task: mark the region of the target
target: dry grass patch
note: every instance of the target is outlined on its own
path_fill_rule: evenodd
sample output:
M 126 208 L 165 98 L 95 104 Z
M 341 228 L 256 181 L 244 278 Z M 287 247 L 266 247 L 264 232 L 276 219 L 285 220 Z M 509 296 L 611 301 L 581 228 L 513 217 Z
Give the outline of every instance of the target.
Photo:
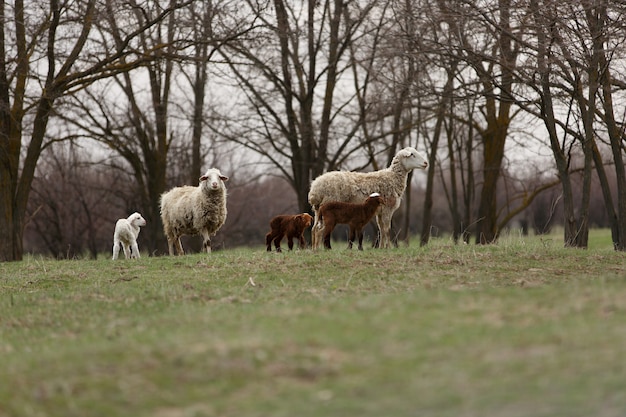
M 105 416 L 118 415 L 151 416 L 399 416 L 622 416 L 626 411 L 623 399 L 626 345 L 626 264 L 623 254 L 607 249 L 568 250 L 544 241 L 511 237 L 494 246 L 453 245 L 443 238 L 424 248 L 413 246 L 387 250 L 299 251 L 267 254 L 263 248 L 229 250 L 175 258 L 144 258 L 132 261 L 54 261 L 33 257 L 20 263 L 0 264 L 0 379 L 11 382 L 0 385 L 0 416 Z

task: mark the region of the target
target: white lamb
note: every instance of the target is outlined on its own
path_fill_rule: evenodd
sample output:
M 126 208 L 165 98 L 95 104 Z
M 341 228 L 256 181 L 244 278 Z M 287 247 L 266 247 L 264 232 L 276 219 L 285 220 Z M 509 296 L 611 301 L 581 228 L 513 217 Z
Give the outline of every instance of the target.
M 165 235 L 168 241 L 169 254 L 174 255 L 174 248 L 175 244 L 179 255 L 183 255 L 184 251 L 180 240 L 180 236 L 202 234 L 204 248 L 211 253 L 210 237 L 216 234 L 225 221 L 227 216 L 226 199 L 227 194 L 224 182 L 228 180 L 227 176 L 222 175 L 219 170 L 214 168 L 208 170 L 200 179 L 200 183 L 197 187 L 187 186 L 177 187 L 161 195 L 161 216 Z
M 113 243 L 113 260 L 117 260 L 120 250 L 120 246 L 122 246 L 126 259 L 133 258 L 140 258 L 137 240 L 140 230 L 140 226 L 146 226 L 146 221 L 139 213 L 135 212 L 125 219 L 120 219 L 116 222 Z
M 334 171 L 326 173 L 318 177 L 312 182 L 308 197 L 309 202 L 315 214 L 314 224 L 312 228 L 312 248 L 318 248 L 322 240 L 322 231 L 318 219 L 318 210 L 322 204 L 333 201 L 361 203 L 372 193 L 377 192 L 381 194 L 386 203 L 376 215 L 377 223 L 380 233 L 380 248 L 390 248 L 390 233 L 392 216 L 399 206 L 406 187 L 408 174 L 414 169 L 425 169 L 429 166 L 427 159 L 415 149 L 411 147 L 407 147 L 398 152 L 387 169 L 366 173 L 343 171 Z

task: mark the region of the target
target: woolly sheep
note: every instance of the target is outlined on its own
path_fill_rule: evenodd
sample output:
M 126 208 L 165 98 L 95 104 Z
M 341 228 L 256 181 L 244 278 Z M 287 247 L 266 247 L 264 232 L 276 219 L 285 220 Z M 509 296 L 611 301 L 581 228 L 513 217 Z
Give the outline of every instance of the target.
M 113 242 L 113 260 L 117 260 L 121 245 L 126 259 L 133 258 L 140 258 L 140 254 L 138 248 L 137 239 L 140 232 L 140 227 L 146 225 L 146 221 L 139 213 L 135 212 L 127 218 L 117 220 L 115 227 Z
M 297 237 L 301 249 L 306 248 L 306 242 L 304 236 L 305 229 L 312 225 L 313 217 L 307 213 L 304 213 L 296 215 L 279 215 L 272 218 L 270 222 L 270 231 L 266 235 L 266 241 L 267 251 L 271 251 L 272 240 L 273 241 L 277 252 L 281 252 L 280 243 L 284 236 L 287 236 L 289 250 L 293 250 L 293 239 Z
M 228 178 L 220 173 L 219 169 L 211 168 L 199 179 L 200 183 L 197 187 L 189 186 L 177 187 L 161 195 L 161 216 L 165 235 L 168 241 L 169 254 L 174 255 L 174 245 L 179 255 L 183 255 L 184 251 L 180 240 L 180 236 L 203 234 L 203 245 L 207 252 L 211 253 L 210 237 L 216 234 L 225 221 L 227 216 L 226 199 L 227 195 L 224 183 Z
M 376 213 L 380 206 L 385 204 L 379 193 L 373 193 L 362 203 L 356 203 L 338 202 L 334 201 L 323 204 L 319 209 L 318 215 L 319 215 L 318 227 L 322 229 L 324 246 L 328 249 L 331 249 L 330 240 L 331 234 L 337 224 L 345 224 L 349 225 L 349 235 L 348 248 L 351 249 L 354 241 L 358 236 L 358 249 L 363 250 L 362 244 L 363 238 L 363 229 L 370 221 Z
M 376 192 L 380 193 L 386 203 L 376 215 L 377 223 L 380 233 L 380 248 L 390 248 L 390 233 L 392 216 L 400 205 L 402 196 L 406 188 L 408 173 L 414 169 L 426 169 L 428 165 L 427 159 L 415 149 L 410 146 L 399 151 L 393 159 L 389 167 L 378 171 L 366 173 L 343 171 L 334 171 L 326 173 L 318 177 L 312 182 L 308 197 L 309 202 L 313 209 L 315 216 L 312 237 L 312 244 L 315 249 L 319 246 L 321 230 L 317 225 L 318 219 L 318 211 L 321 205 L 330 201 L 338 201 L 358 203 L 364 200 L 372 193 Z

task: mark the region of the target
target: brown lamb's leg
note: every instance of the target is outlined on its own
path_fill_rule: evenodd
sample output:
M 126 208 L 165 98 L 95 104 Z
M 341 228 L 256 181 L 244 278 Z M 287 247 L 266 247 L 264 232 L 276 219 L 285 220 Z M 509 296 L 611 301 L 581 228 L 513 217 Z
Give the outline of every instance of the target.
M 272 232 L 268 232 L 270 233 L 267 233 L 265 238 L 266 244 L 266 250 L 271 252 L 271 248 L 272 242 L 273 237 Z
M 284 234 L 280 233 L 274 238 L 274 243 L 277 252 L 282 252 L 282 250 L 280 246 L 280 244 L 284 236 Z
M 362 229 L 357 232 L 358 236 L 358 250 L 362 251 L 363 249 L 362 243 L 364 234 L 363 231 L 363 229 Z
M 332 229 L 331 229 L 327 231 L 329 228 L 325 228 L 324 230 L 323 237 L 324 247 L 327 249 L 331 249 L 331 245 L 330 243 L 332 231 Z
M 306 247 L 306 241 L 304 237 L 304 232 L 302 232 L 302 233 L 299 237 L 299 244 L 301 249 L 305 249 Z

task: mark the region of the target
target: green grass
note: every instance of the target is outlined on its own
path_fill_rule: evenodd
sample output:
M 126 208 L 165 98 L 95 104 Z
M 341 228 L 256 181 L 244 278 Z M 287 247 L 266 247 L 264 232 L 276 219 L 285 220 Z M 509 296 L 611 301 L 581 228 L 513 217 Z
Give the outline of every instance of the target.
M 439 238 L 423 249 L 415 246 L 386 250 L 347 251 L 342 241 L 331 251 L 301 251 L 268 254 L 262 248 L 229 250 L 181 257 L 142 258 L 138 260 L 55 261 L 33 256 L 19 262 L 0 265 L 0 416 L 260 416 L 453 416 L 568 416 L 626 416 L 626 254 L 612 251 L 605 232 L 595 236 L 590 250 L 563 249 L 559 237 L 524 238 L 511 234 L 492 246 L 458 245 Z

